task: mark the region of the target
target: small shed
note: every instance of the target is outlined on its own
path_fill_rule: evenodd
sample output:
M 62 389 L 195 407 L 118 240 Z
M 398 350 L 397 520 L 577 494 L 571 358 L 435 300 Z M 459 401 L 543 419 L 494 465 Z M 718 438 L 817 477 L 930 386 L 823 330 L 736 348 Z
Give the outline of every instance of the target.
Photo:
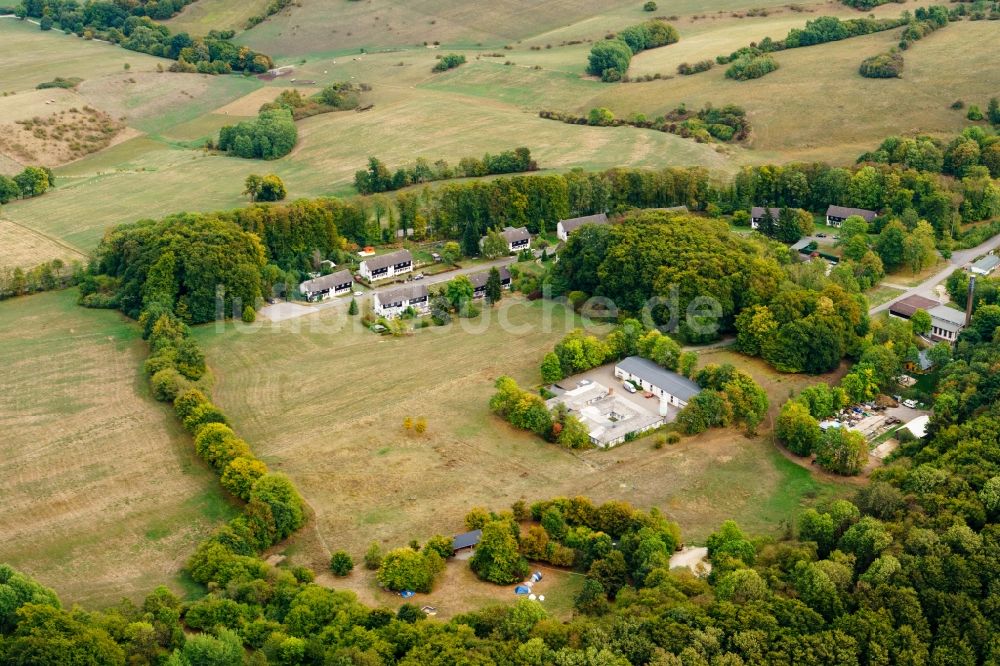
M 482 529 L 475 530 L 460 534 L 453 537 L 453 555 L 462 551 L 474 549 L 480 541 L 482 537 Z

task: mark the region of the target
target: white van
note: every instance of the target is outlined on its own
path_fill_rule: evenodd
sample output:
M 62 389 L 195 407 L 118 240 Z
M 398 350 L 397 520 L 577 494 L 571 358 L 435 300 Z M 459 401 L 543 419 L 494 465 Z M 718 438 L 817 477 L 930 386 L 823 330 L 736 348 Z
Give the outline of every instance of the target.
M 631 393 L 636 393 L 637 389 L 635 387 L 631 382 L 627 381 L 623 381 L 623 386 L 625 390 Z
M 918 402 L 912 399 L 908 399 L 901 402 L 904 406 L 912 409 L 917 407 Z

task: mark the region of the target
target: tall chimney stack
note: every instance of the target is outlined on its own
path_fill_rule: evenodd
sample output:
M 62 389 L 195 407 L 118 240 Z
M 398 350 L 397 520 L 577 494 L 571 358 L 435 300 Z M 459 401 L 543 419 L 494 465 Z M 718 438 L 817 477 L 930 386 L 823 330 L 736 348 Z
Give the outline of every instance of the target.
M 965 326 L 967 327 L 970 325 L 972 314 L 975 290 L 976 278 L 975 274 L 970 274 L 967 297 L 967 301 L 965 315 Z

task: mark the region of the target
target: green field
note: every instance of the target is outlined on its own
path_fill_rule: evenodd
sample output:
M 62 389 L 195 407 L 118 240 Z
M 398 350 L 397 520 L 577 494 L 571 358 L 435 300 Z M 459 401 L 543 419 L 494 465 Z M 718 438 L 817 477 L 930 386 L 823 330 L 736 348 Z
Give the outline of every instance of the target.
M 435 534 L 460 532 L 464 514 L 474 504 L 500 509 L 521 498 L 531 501 L 560 494 L 585 494 L 598 501 L 622 497 L 642 507 L 658 506 L 682 525 L 686 540 L 700 541 L 726 517 L 734 517 L 754 532 L 771 533 L 802 506 L 839 492 L 836 486 L 814 480 L 808 471 L 784 459 L 765 436 L 749 439 L 731 430 L 717 431 L 656 451 L 648 438 L 607 451 L 569 452 L 511 428 L 490 414 L 487 404 L 495 377 L 509 373 L 528 387 L 538 382 L 538 362 L 576 319 L 554 304 L 507 299 L 501 317 L 466 323 L 472 330 L 431 328 L 401 339 L 383 338 L 355 328 L 341 311 L 328 310 L 306 318 L 250 329 L 202 327 L 196 333 L 218 378 L 214 397 L 269 466 L 290 474 L 316 514 L 315 529 L 302 530 L 288 549 L 293 559 L 321 569 L 333 549 L 344 548 L 358 557 L 373 539 L 391 547 Z M 405 433 L 401 424 L 406 416 L 427 418 L 428 430 L 424 437 Z M 773 384 L 780 394 L 814 379 L 794 377 Z M 754 372 L 767 372 L 762 364 L 752 363 Z
M 241 0 L 237 3 L 230 0 L 198 0 L 184 7 L 180 14 L 164 22 L 173 32 L 187 32 L 192 35 L 205 35 L 211 30 L 223 30 L 232 29 L 238 31 L 244 29 L 247 21 L 253 15 L 262 14 L 269 3 L 268 0 Z
M 0 494 L 0 559 L 53 586 L 67 604 L 105 605 L 126 597 L 138 601 L 157 585 L 166 583 L 179 592 L 185 589 L 179 572 L 196 544 L 232 513 L 213 475 L 195 456 L 189 437 L 182 431 L 171 411 L 148 396 L 140 365 L 147 352 L 137 327 L 115 312 L 88 310 L 76 306 L 75 289 L 0 302 L 0 363 L 4 367 L 0 386 Z
M 8 18 L 0 18 L 0 57 L 4 64 L 4 74 L 0 82 L 0 92 L 15 92 L 33 89 L 39 83 L 53 80 L 56 76 L 81 78 L 85 80 L 123 71 L 125 63 L 138 70 L 153 70 L 158 62 L 168 65 L 170 61 L 140 53 L 125 50 L 113 45 L 84 40 L 55 30 L 43 34 L 37 25 Z

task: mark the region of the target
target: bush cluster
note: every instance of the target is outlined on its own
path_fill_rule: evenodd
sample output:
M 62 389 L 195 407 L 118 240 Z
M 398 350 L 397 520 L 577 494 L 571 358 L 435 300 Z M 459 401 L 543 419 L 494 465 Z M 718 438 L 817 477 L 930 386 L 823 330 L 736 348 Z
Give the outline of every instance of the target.
M 693 63 L 693 64 L 685 62 L 678 65 L 677 70 L 678 74 L 685 75 L 690 75 L 709 70 L 713 68 L 715 63 L 711 60 L 706 59 Z
M 254 15 L 248 18 L 243 29 L 248 30 L 263 22 L 269 17 L 279 12 L 283 9 L 291 5 L 293 0 L 271 0 L 268 4 L 263 13 Z
M 270 160 L 282 157 L 290 153 L 297 142 L 297 130 L 291 111 L 285 108 L 275 108 L 261 111 L 255 120 L 241 122 L 236 125 L 221 128 L 217 145 L 219 149 L 240 158 Z
M 653 19 L 640 24 L 625 28 L 612 38 L 594 44 L 590 52 L 587 73 L 600 77 L 604 81 L 619 81 L 626 75 L 632 56 L 644 50 L 675 43 L 679 40 L 679 34 L 675 28 L 661 19 Z
M 438 57 L 437 62 L 431 70 L 435 72 L 441 72 L 456 68 L 466 63 L 466 56 L 459 54 L 446 54 Z
M 745 55 L 741 56 L 732 62 L 725 72 L 725 76 L 731 79 L 743 81 L 762 77 L 778 68 L 778 63 L 774 60 L 772 56 L 766 53 L 758 55 Z
M 19 173 L 12 177 L 0 174 L 0 205 L 5 204 L 14 199 L 19 198 L 23 199 L 36 197 L 43 194 L 55 185 L 55 176 L 50 168 L 42 166 L 27 166 Z
M 902 54 L 897 52 L 888 52 L 869 57 L 863 60 L 859 68 L 859 72 L 863 77 L 870 78 L 897 78 L 901 76 L 904 65 L 904 60 Z

